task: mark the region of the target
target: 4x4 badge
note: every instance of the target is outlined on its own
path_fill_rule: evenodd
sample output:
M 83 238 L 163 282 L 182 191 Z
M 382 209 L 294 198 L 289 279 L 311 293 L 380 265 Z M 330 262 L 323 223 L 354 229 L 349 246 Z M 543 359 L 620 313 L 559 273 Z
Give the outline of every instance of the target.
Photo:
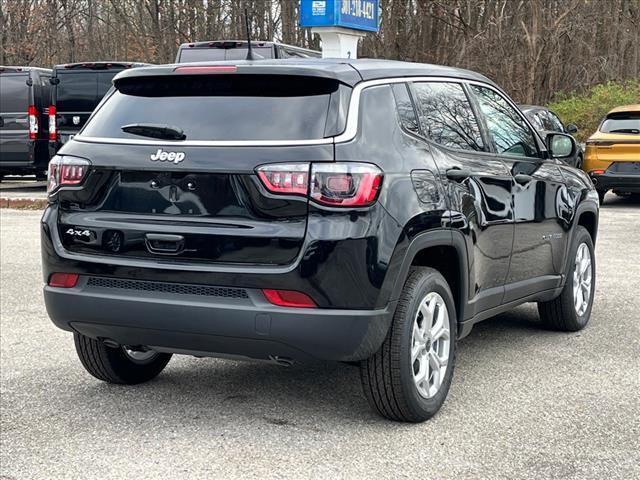
M 185 152 L 166 152 L 162 149 L 158 149 L 156 153 L 151 155 L 150 158 L 151 161 L 170 162 L 177 164 L 183 161 L 185 157 Z

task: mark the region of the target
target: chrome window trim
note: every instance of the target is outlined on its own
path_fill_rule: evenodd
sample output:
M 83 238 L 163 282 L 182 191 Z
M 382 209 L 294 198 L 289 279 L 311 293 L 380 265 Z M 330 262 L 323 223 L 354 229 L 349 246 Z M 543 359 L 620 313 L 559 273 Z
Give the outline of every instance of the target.
M 104 143 L 109 144 L 186 147 L 193 146 L 255 147 L 266 146 L 295 146 L 336 144 L 349 142 L 356 138 L 358 130 L 360 99 L 363 90 L 371 87 L 401 83 L 424 82 L 443 82 L 476 85 L 491 89 L 505 99 L 519 114 L 532 131 L 535 138 L 540 138 L 536 131 L 517 106 L 503 91 L 489 83 L 457 77 L 429 76 L 408 76 L 404 77 L 390 77 L 360 82 L 354 86 L 349 103 L 345 130 L 337 136 L 317 139 L 289 140 L 195 140 L 173 141 L 99 137 L 91 137 L 85 136 L 80 133 L 75 136 L 72 141 L 88 143 Z M 104 104 L 105 98 L 99 108 Z M 85 126 L 90 122 L 90 117 Z M 97 113 L 98 107 L 93 113 Z

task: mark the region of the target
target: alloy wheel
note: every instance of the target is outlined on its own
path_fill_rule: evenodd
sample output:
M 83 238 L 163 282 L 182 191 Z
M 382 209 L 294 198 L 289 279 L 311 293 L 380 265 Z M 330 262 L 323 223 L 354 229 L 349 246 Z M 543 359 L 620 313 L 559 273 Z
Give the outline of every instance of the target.
M 430 292 L 421 301 L 417 312 L 414 318 L 411 347 L 411 361 L 414 383 L 420 395 L 425 398 L 432 398 L 439 390 L 445 377 L 448 366 L 449 355 L 451 344 L 448 310 L 443 298 L 437 292 Z
M 585 313 L 589 306 L 590 302 L 592 282 L 593 277 L 591 253 L 586 243 L 581 243 L 578 247 L 574 264 L 573 281 L 573 287 L 574 305 L 577 315 L 581 316 Z

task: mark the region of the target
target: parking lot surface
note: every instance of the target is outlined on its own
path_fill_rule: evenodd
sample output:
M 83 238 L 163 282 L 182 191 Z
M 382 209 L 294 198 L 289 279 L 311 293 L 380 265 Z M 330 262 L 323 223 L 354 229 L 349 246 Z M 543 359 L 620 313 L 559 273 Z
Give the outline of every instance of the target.
M 370 411 L 361 391 L 358 368 L 342 364 L 298 365 L 291 367 L 177 356 L 154 382 L 134 387 L 113 386 L 96 381 L 84 371 L 76 357 L 71 334 L 56 329 L 49 321 L 42 301 L 39 240 L 39 212 L 0 211 L 1 250 L 1 315 L 0 346 L 1 410 L 0 479 L 241 478 L 485 478 L 632 479 L 640 476 L 640 201 L 609 195 L 601 212 L 597 254 L 597 288 L 591 323 L 584 331 L 570 334 L 545 331 L 538 328 L 536 307 L 527 305 L 478 325 L 470 336 L 460 341 L 454 381 L 443 410 L 429 422 L 415 426 L 385 421 Z

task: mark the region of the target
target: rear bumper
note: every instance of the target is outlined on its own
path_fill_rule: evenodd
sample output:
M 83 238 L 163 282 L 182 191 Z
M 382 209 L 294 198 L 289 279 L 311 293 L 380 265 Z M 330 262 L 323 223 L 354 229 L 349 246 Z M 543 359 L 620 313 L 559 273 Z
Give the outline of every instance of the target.
M 614 190 L 622 192 L 635 193 L 640 193 L 640 175 L 635 174 L 622 174 L 606 172 L 603 174 L 589 174 L 597 190 Z
M 109 339 L 124 345 L 147 345 L 161 350 L 200 355 L 243 357 L 266 360 L 283 357 L 295 360 L 316 359 L 346 361 L 355 361 L 365 359 L 378 350 L 386 335 L 395 307 L 395 301 L 382 310 L 344 310 L 286 308 L 270 305 L 258 289 L 222 289 L 223 296 L 198 293 L 168 293 L 166 288 L 162 291 L 101 286 L 99 281 L 90 285 L 89 279 L 94 277 L 83 276 L 76 287 L 68 289 L 44 287 L 46 308 L 52 321 L 61 329 L 78 332 L 94 338 Z M 242 292 L 228 295 L 227 291 Z

